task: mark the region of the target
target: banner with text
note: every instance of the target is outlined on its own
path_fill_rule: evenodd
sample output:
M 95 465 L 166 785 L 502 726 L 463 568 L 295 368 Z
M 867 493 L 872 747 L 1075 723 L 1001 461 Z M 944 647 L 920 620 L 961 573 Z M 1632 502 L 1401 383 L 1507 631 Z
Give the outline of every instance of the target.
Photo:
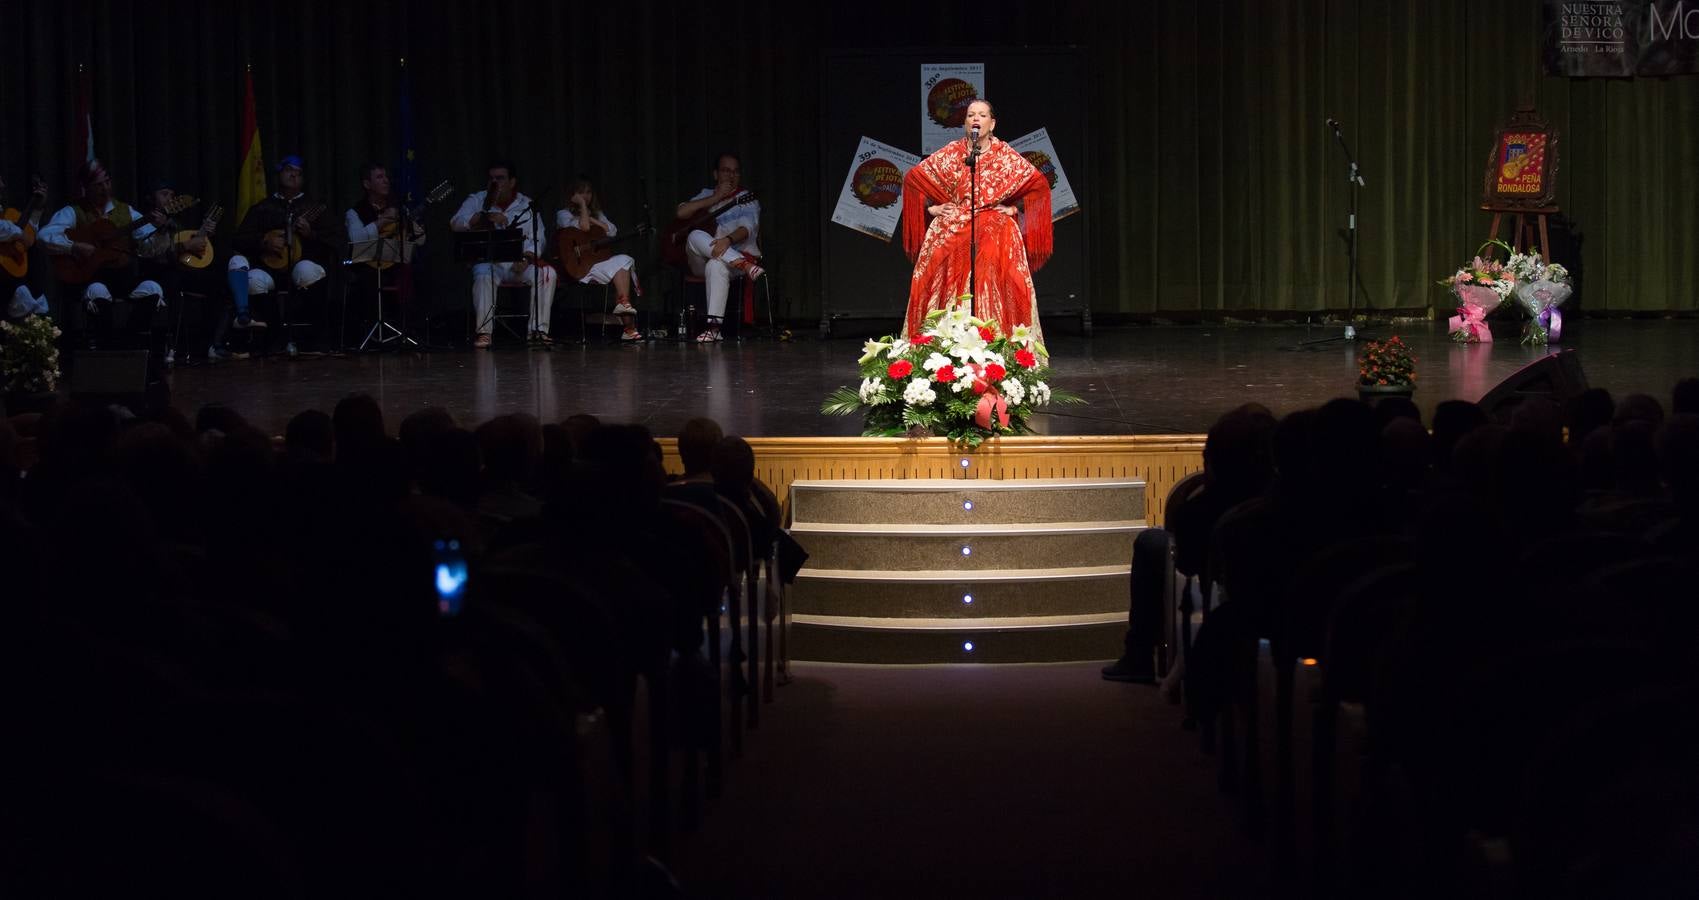
M 960 64 L 922 64 L 920 70 L 921 89 L 921 156 L 926 156 L 947 145 L 950 141 L 962 138 L 965 115 L 970 103 L 985 96 L 985 67 L 983 63 Z
M 1650 76 L 1699 73 L 1699 0 L 1624 0 L 1620 2 L 1575 2 L 1571 0 L 1544 0 L 1544 63 L 1548 74 L 1578 77 L 1613 77 Z
M 900 220 L 902 204 L 902 181 L 908 170 L 921 161 L 919 156 L 863 136 L 853 158 L 834 211 L 831 221 L 888 242 L 893 236 Z
M 1080 210 L 1079 205 L 1046 129 L 1042 128 L 1009 142 L 1010 146 L 1021 154 L 1046 176 L 1051 188 L 1052 220 L 1057 221 Z

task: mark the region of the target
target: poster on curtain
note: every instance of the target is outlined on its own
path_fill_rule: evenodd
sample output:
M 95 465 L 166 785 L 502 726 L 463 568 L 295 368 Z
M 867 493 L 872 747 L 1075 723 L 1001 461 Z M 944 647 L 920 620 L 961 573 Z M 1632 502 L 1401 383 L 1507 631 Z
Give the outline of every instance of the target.
M 983 63 L 959 63 L 955 64 L 922 64 L 920 68 L 921 136 L 921 156 L 926 156 L 962 137 L 967 107 L 972 101 L 985 97 L 985 67 Z
M 831 220 L 854 230 L 890 242 L 900 220 L 902 204 L 902 181 L 908 170 L 921 161 L 919 156 L 867 137 L 863 135 L 853 157 Z
M 1055 148 L 1045 128 L 1041 128 L 1010 142 L 1010 146 L 1024 157 L 1047 178 L 1051 188 L 1052 222 L 1059 221 L 1067 216 L 1079 211 L 1079 204 L 1072 189 Z

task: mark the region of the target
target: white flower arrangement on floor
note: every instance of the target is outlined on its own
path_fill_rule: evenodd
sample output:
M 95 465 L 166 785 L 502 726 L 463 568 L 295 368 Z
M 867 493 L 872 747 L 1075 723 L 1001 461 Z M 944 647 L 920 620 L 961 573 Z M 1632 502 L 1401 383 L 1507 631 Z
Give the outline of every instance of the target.
M 1084 402 L 1072 394 L 1051 388 L 1045 380 L 1051 376 L 1048 353 L 1027 325 L 1017 325 L 1005 336 L 997 325 L 971 316 L 965 296 L 950 308 L 929 313 L 921 334 L 905 338 L 888 335 L 865 343 L 858 363 L 862 379 L 858 388 L 841 387 L 824 402 L 821 412 L 837 416 L 865 412 L 864 436 L 938 435 L 973 448 L 995 434 L 1033 434 L 1026 421 L 1038 408 L 1052 403 L 1073 404 Z
M 5 391 L 15 393 L 45 393 L 54 391 L 61 374 L 58 365 L 57 340 L 62 332 L 44 315 L 31 315 L 19 322 L 0 322 L 0 379 Z

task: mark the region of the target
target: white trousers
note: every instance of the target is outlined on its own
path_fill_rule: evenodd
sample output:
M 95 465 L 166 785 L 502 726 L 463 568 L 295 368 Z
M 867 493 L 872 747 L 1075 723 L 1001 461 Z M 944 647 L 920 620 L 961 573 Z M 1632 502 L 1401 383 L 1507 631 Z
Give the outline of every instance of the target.
M 715 239 L 703 230 L 691 231 L 687 238 L 687 260 L 692 273 L 704 279 L 706 292 L 707 316 L 718 319 L 724 317 L 731 279 L 741 276 L 741 272 L 733 265 L 744 258 L 742 254 L 731 246 L 718 258 L 710 258 L 711 248 Z
M 516 273 L 517 262 L 475 263 L 472 272 L 472 287 L 478 334 L 490 334 L 493 329 L 493 314 L 497 284 L 520 282 L 536 286 L 537 306 L 531 313 L 529 331 L 548 333 L 550 326 L 550 315 L 558 277 L 552 266 L 527 265 L 523 272 Z
M 228 271 L 248 270 L 249 290 L 251 294 L 264 294 L 272 292 L 276 289 L 275 280 L 269 272 L 262 268 L 251 268 L 248 260 L 243 255 L 233 255 L 227 267 Z M 327 273 L 321 265 L 309 260 L 298 260 L 291 270 L 291 279 L 296 290 L 306 290 L 325 278 Z

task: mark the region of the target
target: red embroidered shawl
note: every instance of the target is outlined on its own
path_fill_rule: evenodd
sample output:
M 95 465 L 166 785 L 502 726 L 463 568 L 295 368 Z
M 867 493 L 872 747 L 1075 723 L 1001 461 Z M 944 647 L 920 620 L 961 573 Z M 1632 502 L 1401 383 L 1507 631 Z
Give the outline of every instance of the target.
M 978 282 L 974 287 L 974 315 L 998 322 L 1004 333 L 1019 323 L 1038 329 L 1032 274 L 1048 260 L 1053 250 L 1050 189 L 1046 178 L 1009 144 L 993 138 L 978 160 L 977 208 Z M 968 142 L 955 140 L 911 169 L 904 178 L 902 231 L 905 251 L 915 262 L 904 334 L 918 334 L 929 311 L 942 308 L 967 289 L 970 267 L 969 193 L 971 172 L 964 164 Z M 927 207 L 943 203 L 954 204 L 955 211 L 930 218 Z M 1014 219 L 996 210 L 999 205 L 1018 205 L 1022 212 Z

